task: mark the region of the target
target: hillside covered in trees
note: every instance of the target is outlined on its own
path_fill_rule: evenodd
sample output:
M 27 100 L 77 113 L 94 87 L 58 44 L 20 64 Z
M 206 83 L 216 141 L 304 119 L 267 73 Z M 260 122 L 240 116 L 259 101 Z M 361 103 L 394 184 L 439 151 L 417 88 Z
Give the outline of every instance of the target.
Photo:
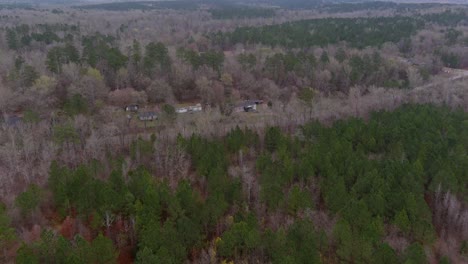
M 236 128 L 220 139 L 209 139 L 196 135 L 186 138 L 178 137 L 171 148 L 187 154 L 187 173 L 172 177 L 154 178 L 154 174 L 164 169 L 150 162 L 162 143 L 157 137 L 136 140 L 132 145 L 129 159 L 109 152 L 105 163 L 97 161 L 71 168 L 60 162 L 52 162 L 47 187 L 29 186 L 26 191 L 18 196 L 15 203 L 24 217 L 22 221 L 32 224 L 34 219 L 52 209 L 58 213 L 51 220 L 51 226 L 60 225 L 59 230 L 42 230 L 39 241 L 21 246 L 16 257 L 17 263 L 91 263 L 107 263 L 115 261 L 120 253 L 135 254 L 136 263 L 181 263 L 187 260 L 206 262 L 212 260 L 284 263 L 333 263 L 337 262 L 394 263 L 427 263 L 426 252 L 444 236 L 460 241 L 442 251 L 429 254 L 440 257 L 443 264 L 450 256 L 454 263 L 461 263 L 468 253 L 466 213 L 459 215 L 460 204 L 468 198 L 467 179 L 468 115 L 462 112 L 426 105 L 415 106 L 407 105 L 393 112 L 375 112 L 369 120 L 353 119 L 339 121 L 329 128 L 315 122 L 304 125 L 295 135 L 285 134 L 277 127 L 268 128 L 263 135 L 247 129 Z M 7 248 L 19 239 L 11 232 L 7 216 L 3 215 L 2 244 Z M 136 162 L 140 166 L 127 172 L 123 169 Z
M 233 1 L 145 1 L 63 4 L 49 4 L 0 4 L 0 263 L 395 263 L 468 263 L 468 6 L 452 4 L 428 4 L 341 0 L 337 1 L 279 0 Z

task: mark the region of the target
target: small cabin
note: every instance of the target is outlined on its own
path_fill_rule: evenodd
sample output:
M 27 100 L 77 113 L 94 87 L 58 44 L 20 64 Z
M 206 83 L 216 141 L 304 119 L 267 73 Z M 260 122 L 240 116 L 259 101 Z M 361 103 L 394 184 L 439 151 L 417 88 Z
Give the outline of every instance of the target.
M 125 111 L 130 112 L 137 112 L 139 109 L 139 105 L 133 104 L 134 105 L 129 105 L 125 107 Z
M 191 112 L 198 112 L 203 110 L 201 105 L 199 102 L 198 104 L 191 106 L 188 107 L 188 111 Z
M 198 104 L 188 106 L 180 107 L 176 109 L 176 113 L 180 114 L 187 113 L 199 112 L 203 110 L 202 106 L 199 102 Z
M 187 111 L 189 110 L 185 107 L 180 107 L 182 108 L 177 108 L 176 111 L 176 113 L 180 114 L 185 113 L 189 112 Z
M 140 121 L 150 121 L 157 120 L 157 116 L 155 112 L 143 112 L 138 115 L 138 117 Z
M 234 111 L 235 112 L 253 112 L 257 111 L 257 105 L 262 104 L 263 104 L 263 100 L 247 100 L 235 106 Z

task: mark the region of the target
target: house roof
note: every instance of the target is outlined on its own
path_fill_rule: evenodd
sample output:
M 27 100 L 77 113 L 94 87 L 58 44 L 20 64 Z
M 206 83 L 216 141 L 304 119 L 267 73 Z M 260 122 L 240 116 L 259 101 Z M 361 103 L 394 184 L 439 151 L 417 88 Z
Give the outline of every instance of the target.
M 242 102 L 237 104 L 236 107 L 246 107 L 255 105 L 263 103 L 263 100 L 246 100 Z
M 192 102 L 187 102 L 179 103 L 174 105 L 175 108 L 182 108 L 192 106 L 201 106 L 201 103 L 197 101 L 190 101 Z
M 135 112 L 139 110 L 139 105 L 134 104 L 132 105 L 128 105 L 124 107 L 125 112 L 126 111 L 130 111 Z
M 156 116 L 156 112 L 150 111 L 149 112 L 145 112 L 139 113 L 139 115 L 137 116 L 142 117 L 151 117 Z
M 22 118 L 18 116 L 8 116 L 10 117 L 6 117 L 4 121 L 7 126 L 14 126 L 18 125 L 22 122 Z

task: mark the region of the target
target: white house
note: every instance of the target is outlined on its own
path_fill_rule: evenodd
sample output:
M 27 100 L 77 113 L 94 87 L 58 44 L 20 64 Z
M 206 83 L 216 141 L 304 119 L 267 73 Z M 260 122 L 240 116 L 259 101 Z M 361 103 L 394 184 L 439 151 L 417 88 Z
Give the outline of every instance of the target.
M 181 107 L 176 109 L 176 113 L 180 114 L 185 113 L 190 113 L 202 111 L 202 106 L 199 102 L 198 104 L 185 107 Z

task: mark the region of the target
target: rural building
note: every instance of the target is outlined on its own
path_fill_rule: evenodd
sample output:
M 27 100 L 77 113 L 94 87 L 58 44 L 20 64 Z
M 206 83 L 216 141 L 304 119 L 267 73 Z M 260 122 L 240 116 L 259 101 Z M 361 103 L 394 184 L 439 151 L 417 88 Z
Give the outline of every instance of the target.
M 202 111 L 202 107 L 200 103 L 197 104 L 192 106 L 190 106 L 188 107 L 188 111 L 191 112 L 197 112 Z
M 139 105 L 133 104 L 134 105 L 129 105 L 125 107 L 125 111 L 130 112 L 137 112 L 139 109 Z
M 200 103 L 196 103 L 198 104 L 176 108 L 176 113 L 180 114 L 185 113 L 189 113 L 198 112 L 203 110 L 202 105 Z
M 157 116 L 155 112 L 149 111 L 151 112 L 144 112 L 139 114 L 138 117 L 140 121 L 152 121 L 157 119 Z
M 189 112 L 188 111 L 188 108 L 184 107 L 180 107 L 182 108 L 177 108 L 176 111 L 176 113 L 180 114 L 185 113 Z
M 263 100 L 247 100 L 237 104 L 234 108 L 234 112 L 252 112 L 257 110 L 257 105 L 262 104 L 263 104 Z

